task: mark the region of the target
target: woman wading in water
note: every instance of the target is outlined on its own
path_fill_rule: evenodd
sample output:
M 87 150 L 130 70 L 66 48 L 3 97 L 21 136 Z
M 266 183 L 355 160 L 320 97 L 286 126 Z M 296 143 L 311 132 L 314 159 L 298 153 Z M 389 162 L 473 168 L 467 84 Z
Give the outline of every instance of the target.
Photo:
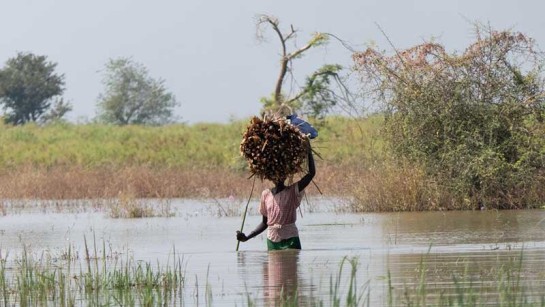
M 268 228 L 267 239 L 268 250 L 297 249 L 301 249 L 301 244 L 299 238 L 298 230 L 295 223 L 297 217 L 296 210 L 300 205 L 304 193 L 304 189 L 310 184 L 315 175 L 315 164 L 311 149 L 309 144 L 308 153 L 308 173 L 297 182 L 289 186 L 285 186 L 285 178 L 274 183 L 274 188 L 264 190 L 261 195 L 259 212 L 262 214 L 262 222 L 251 232 L 246 236 L 243 232 L 237 231 L 236 236 L 237 240 L 244 242 L 260 234 Z

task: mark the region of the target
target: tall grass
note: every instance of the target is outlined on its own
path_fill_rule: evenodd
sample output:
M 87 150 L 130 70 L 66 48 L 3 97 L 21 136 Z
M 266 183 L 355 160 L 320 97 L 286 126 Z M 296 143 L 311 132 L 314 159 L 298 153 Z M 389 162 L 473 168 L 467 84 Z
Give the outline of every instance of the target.
M 77 269 L 72 266 L 77 263 L 71 256 L 72 248 L 68 250 L 69 256 L 68 260 L 64 261 L 65 266 L 60 265 L 54 260 L 43 257 L 35 258 L 25 247 L 20 257 L 14 260 L 16 267 L 11 269 L 6 268 L 7 257 L 0 261 L 0 301 L 3 306 L 76 306 L 76 302 L 83 302 L 90 306 L 166 306 L 177 300 L 177 295 L 184 291 L 185 281 L 185 274 L 182 262 L 174 250 L 172 262 L 165 265 L 137 262 L 128 257 L 124 260 L 114 259 L 106 253 L 105 245 L 100 254 L 95 240 L 92 247 L 85 245 L 85 266 Z
M 365 169 L 358 169 L 349 173 L 355 180 L 352 185 L 351 194 L 354 200 L 350 205 L 352 212 L 372 212 L 405 211 L 448 210 L 473 209 L 469 200 L 459 195 L 454 195 L 447 189 L 445 184 L 432 179 L 420 166 L 406 162 L 395 161 L 385 157 L 385 161 L 377 162 Z
M 148 165 L 160 167 L 175 167 L 191 165 L 201 167 L 222 165 L 230 162 L 225 154 L 224 149 L 235 148 L 237 144 L 232 136 L 239 127 L 234 124 L 230 126 L 220 127 L 212 125 L 202 126 L 192 126 L 180 125 L 160 127 L 127 126 L 123 127 L 91 124 L 85 125 L 57 124 L 43 127 L 30 124 L 23 126 L 0 126 L 0 141 L 4 144 L 10 144 L 2 151 L 3 159 L 0 169 L 32 165 L 36 167 L 54 167 L 63 166 L 72 167 L 77 166 L 85 168 L 94 167 L 122 167 L 138 165 Z
M 0 196 L 6 198 L 31 198 L 60 199 L 117 197 L 120 193 L 138 198 L 207 197 L 247 197 L 249 185 L 246 163 L 239 155 L 239 145 L 247 121 L 237 121 L 227 124 L 206 124 L 186 125 L 182 124 L 159 127 L 131 126 L 122 127 L 93 124 L 82 125 L 64 124 L 41 126 L 30 124 L 22 126 L 11 126 L 0 124 L 0 158 Z M 320 168 L 316 181 L 325 193 L 332 194 L 336 191 L 346 191 L 344 183 L 345 175 L 343 171 L 355 163 L 369 160 L 372 155 L 376 156 L 381 146 L 377 134 L 380 118 L 358 121 L 339 117 L 328 119 L 320 131 L 320 136 L 313 143 L 322 158 L 317 163 Z
M 162 169 L 167 168 L 194 168 L 214 169 L 218 167 L 245 170 L 245 163 L 239 154 L 239 146 L 244 128 L 248 123 L 244 121 L 235 121 L 228 124 L 200 124 L 190 125 L 180 124 L 157 127 L 139 126 L 113 126 L 94 124 L 78 125 L 61 123 L 45 126 L 30 124 L 22 126 L 11 126 L 0 123 L 0 143 L 5 145 L 0 148 L 0 170 L 29 167 L 42 168 L 63 167 L 71 169 L 87 169 L 139 167 L 144 165 Z M 376 130 L 381 119 L 376 117 L 365 121 L 357 121 L 339 117 L 328 119 L 320 130 L 320 137 L 315 140 L 315 144 L 326 159 L 335 162 L 354 159 L 369 153 L 368 149 L 376 143 L 380 145 Z
M 208 270 L 204 287 L 200 286 L 197 279 L 194 285 L 188 284 L 183 262 L 174 249 L 171 260 L 165 265 L 134 261 L 128 257 L 122 259 L 107 252 L 104 242 L 101 247 L 94 239 L 91 245 L 85 244 L 84 265 L 78 265 L 73 248 L 68 248 L 68 257 L 61 263 L 45 256 L 35 257 L 26 247 L 18 258 L 11 260 L 15 265 L 10 268 L 6 266 L 8 255 L 0 260 L 0 305 L 8 306 L 165 306 L 201 303 L 208 307 L 223 303 L 224 292 L 214 290 L 208 280 Z M 360 265 L 357 258 L 343 258 L 339 264 L 339 271 L 329 277 L 329 291 L 322 292 L 315 289 L 305 293 L 290 291 L 290 296 L 285 296 L 281 291 L 275 302 L 276 306 L 373 306 L 378 305 L 386 306 L 545 306 L 545 297 L 540 286 L 541 281 L 526 277 L 522 251 L 519 256 L 489 272 L 465 270 L 461 273 L 452 273 L 451 281 L 444 277 L 439 284 L 429 276 L 433 269 L 427 265 L 426 256 L 422 257 L 412 276 L 396 277 L 388 267 L 388 276 L 382 280 L 386 286 L 386 292 L 374 292 L 371 285 L 376 285 L 377 280 L 361 280 Z M 238 293 L 242 301 L 242 306 L 256 306 L 261 299 L 258 293 L 252 293 L 247 290 Z M 379 286 L 373 289 L 385 288 Z
M 239 144 L 247 121 L 243 120 L 224 124 L 171 125 L 160 127 L 130 126 L 112 126 L 93 124 L 77 125 L 62 123 L 42 127 L 37 125 L 11 126 L 0 124 L 0 166 L 0 197 L 15 199 L 67 199 L 118 198 L 122 204 L 121 195 L 127 195 L 134 199 L 145 198 L 247 198 L 251 185 L 245 161 L 239 156 Z M 356 212 L 369 211 L 387 211 L 473 209 L 480 207 L 479 198 L 462 192 L 452 193 L 457 189 L 447 180 L 440 181 L 429 175 L 423 166 L 413 162 L 401 161 L 390 156 L 382 137 L 383 117 L 377 115 L 362 119 L 352 119 L 344 117 L 329 117 L 319 125 L 319 137 L 312 141 L 313 147 L 320 157 L 316 159 L 317 166 L 316 187 L 312 185 L 306 190 L 309 195 L 341 196 L 354 200 L 351 209 Z M 542 207 L 545 196 L 545 176 L 542 182 L 525 183 L 521 188 L 529 195 L 528 208 Z M 270 187 L 270 182 L 257 182 L 256 191 Z M 0 215 L 7 212 L 0 203 Z M 135 214 L 147 215 L 143 212 Z

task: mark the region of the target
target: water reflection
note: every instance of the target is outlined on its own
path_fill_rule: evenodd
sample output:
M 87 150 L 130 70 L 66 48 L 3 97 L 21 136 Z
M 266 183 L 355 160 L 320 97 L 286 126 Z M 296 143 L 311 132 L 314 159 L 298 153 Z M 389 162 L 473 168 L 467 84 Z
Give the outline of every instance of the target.
M 258 294 L 250 298 L 257 301 L 259 306 L 277 306 L 292 303 L 291 305 L 305 305 L 305 297 L 310 287 L 304 281 L 304 274 L 300 274 L 301 250 L 280 250 L 282 251 L 244 252 L 237 253 L 237 264 L 238 273 L 245 281 L 245 288 L 250 292 Z
M 270 251 L 268 254 L 268 261 L 264 263 L 263 269 L 264 283 L 264 302 L 266 306 L 276 306 L 280 303 L 285 302 L 293 302 L 299 298 L 299 280 L 298 269 L 300 250 L 283 250 L 281 251 Z

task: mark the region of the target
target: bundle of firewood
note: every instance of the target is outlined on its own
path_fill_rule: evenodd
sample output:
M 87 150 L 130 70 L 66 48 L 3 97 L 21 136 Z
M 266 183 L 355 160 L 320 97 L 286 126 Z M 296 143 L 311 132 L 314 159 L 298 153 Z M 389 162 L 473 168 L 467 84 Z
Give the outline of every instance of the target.
M 306 158 L 309 148 L 308 144 L 309 140 L 307 136 L 300 132 L 298 128 L 290 124 L 282 118 L 261 119 L 256 117 L 253 117 L 244 134 L 240 146 L 241 155 L 247 160 L 251 174 L 256 176 L 261 179 L 266 179 L 275 182 L 286 179 L 288 177 L 302 171 L 302 165 Z

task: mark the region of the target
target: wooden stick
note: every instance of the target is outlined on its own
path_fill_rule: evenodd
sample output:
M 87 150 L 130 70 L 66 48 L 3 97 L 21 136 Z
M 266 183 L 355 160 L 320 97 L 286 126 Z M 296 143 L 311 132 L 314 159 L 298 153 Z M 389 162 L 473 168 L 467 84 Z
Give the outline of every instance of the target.
M 250 194 L 243 214 L 243 218 L 240 230 L 240 232 L 243 232 L 243 229 L 245 222 L 248 206 L 250 202 L 253 192 L 255 186 L 255 182 L 256 178 L 254 175 L 254 178 Z M 236 252 L 237 251 L 238 253 L 240 241 L 237 240 Z

